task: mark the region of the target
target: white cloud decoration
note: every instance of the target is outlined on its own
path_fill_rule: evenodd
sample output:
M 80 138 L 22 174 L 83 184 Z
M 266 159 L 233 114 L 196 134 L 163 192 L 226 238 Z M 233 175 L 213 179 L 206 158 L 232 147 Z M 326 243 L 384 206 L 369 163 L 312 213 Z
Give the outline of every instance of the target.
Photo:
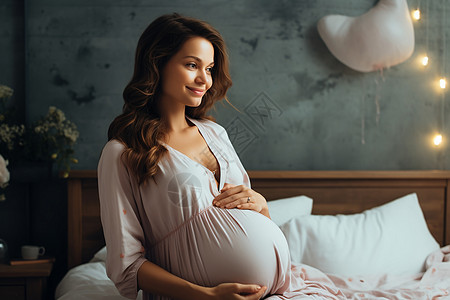
M 328 15 L 320 19 L 317 26 L 321 37 L 330 51 L 336 58 L 349 67 L 357 71 L 364 72 L 376 71 L 396 65 L 405 61 L 411 56 L 414 50 L 414 30 L 410 14 L 406 0 L 380 0 L 376 5 L 363 15 L 356 17 L 351 17 L 340 15 Z

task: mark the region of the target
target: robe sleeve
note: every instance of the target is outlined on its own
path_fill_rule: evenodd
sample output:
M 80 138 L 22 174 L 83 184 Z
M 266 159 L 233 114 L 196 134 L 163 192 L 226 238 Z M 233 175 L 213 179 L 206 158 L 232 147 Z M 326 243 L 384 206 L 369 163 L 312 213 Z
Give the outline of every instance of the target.
M 244 167 L 239 157 L 238 156 L 225 128 L 220 125 L 216 124 L 219 126 L 219 136 L 228 147 L 227 147 L 225 155 L 229 162 L 230 163 L 234 163 L 239 169 L 242 174 L 242 184 L 248 187 L 249 188 L 251 188 L 251 184 L 250 179 L 247 172 Z
M 101 219 L 107 250 L 106 269 L 108 277 L 113 281 L 120 294 L 125 297 L 132 299 L 136 298 L 138 293 L 137 272 L 140 267 L 146 260 L 144 246 L 144 233 L 140 222 L 138 218 L 139 214 L 134 193 L 132 181 L 134 177 L 130 176 L 129 172 L 121 157 L 124 147 L 120 142 L 114 140 L 107 143 L 104 148 L 98 164 L 98 186 L 100 203 Z

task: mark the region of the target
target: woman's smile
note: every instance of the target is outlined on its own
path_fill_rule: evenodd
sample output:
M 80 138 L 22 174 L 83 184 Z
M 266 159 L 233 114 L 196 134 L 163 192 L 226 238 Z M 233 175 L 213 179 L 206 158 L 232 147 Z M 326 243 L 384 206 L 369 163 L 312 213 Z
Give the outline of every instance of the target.
M 196 96 L 201 97 L 205 94 L 206 90 L 204 89 L 197 88 L 186 86 L 186 88 Z

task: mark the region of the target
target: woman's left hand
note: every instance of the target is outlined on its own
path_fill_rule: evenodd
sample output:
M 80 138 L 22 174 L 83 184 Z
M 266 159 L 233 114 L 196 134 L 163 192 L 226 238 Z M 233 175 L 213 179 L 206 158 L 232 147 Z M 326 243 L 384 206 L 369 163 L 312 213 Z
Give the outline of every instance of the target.
M 256 211 L 270 218 L 267 203 L 265 198 L 260 194 L 244 185 L 237 186 L 229 183 L 225 183 L 220 195 L 219 195 L 213 199 L 213 205 L 217 206 L 217 207 L 230 209 L 231 208 L 247 209 Z

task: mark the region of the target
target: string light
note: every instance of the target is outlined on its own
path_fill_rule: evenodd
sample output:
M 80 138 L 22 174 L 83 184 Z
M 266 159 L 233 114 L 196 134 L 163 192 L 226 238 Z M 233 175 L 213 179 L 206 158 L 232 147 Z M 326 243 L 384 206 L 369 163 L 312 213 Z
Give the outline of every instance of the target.
M 415 19 L 417 21 L 421 19 L 421 11 L 419 9 L 415 9 L 417 10 L 414 10 L 412 14 L 414 20 Z
M 428 66 L 430 62 L 428 54 L 428 21 L 428 17 L 425 18 L 426 24 L 426 53 L 420 57 L 420 63 L 424 66 Z M 432 141 L 434 146 L 441 147 L 443 142 L 443 137 L 441 133 L 436 133 L 434 136 Z M 442 65 L 443 67 L 443 74 L 446 74 L 446 61 L 445 57 L 446 53 L 446 40 L 444 32 L 443 43 L 443 61 Z M 442 97 L 441 108 L 441 127 L 444 128 L 444 116 L 445 118 L 444 108 L 445 92 L 440 93 Z M 418 8 L 412 11 L 412 16 L 413 20 L 417 21 L 422 19 L 422 14 L 418 6 Z M 439 86 L 441 90 L 445 90 L 447 87 L 447 80 L 445 76 L 442 76 L 439 80 Z M 445 29 L 446 13 L 445 5 L 445 0 L 442 0 L 443 6 L 443 22 L 444 22 L 443 26 Z M 427 5 L 426 12 L 429 13 L 428 5 L 430 0 L 427 0 Z
M 443 141 L 443 137 L 441 133 L 436 133 L 433 138 L 433 144 L 437 147 L 442 146 Z M 443 43 L 443 75 L 446 71 L 446 61 L 445 57 L 446 53 L 446 41 L 445 34 L 444 32 Z M 444 108 L 445 92 L 441 93 L 442 99 L 441 106 L 442 104 L 441 112 L 442 116 L 441 117 L 442 129 L 444 126 L 444 116 L 445 118 Z M 420 9 L 418 8 L 412 11 L 412 18 L 417 21 L 421 19 L 422 15 Z M 447 80 L 444 76 L 439 79 L 439 87 L 443 90 L 447 88 Z M 429 63 L 429 59 L 428 54 L 424 54 L 420 59 L 420 61 L 423 66 L 427 66 Z M 445 5 L 445 0 L 442 0 L 443 6 L 443 19 L 444 23 L 443 26 L 445 29 L 446 13 Z M 427 51 L 428 53 L 428 17 L 426 17 L 426 43 Z M 427 7 L 426 12 L 429 12 L 428 8 L 428 4 L 429 0 L 427 2 Z
M 446 85 L 447 83 L 445 78 L 441 78 L 439 81 L 439 84 L 441 89 L 445 89 L 446 87 Z
M 441 134 L 437 134 L 433 139 L 433 141 L 434 145 L 438 146 L 442 144 L 442 142 L 443 138 Z

